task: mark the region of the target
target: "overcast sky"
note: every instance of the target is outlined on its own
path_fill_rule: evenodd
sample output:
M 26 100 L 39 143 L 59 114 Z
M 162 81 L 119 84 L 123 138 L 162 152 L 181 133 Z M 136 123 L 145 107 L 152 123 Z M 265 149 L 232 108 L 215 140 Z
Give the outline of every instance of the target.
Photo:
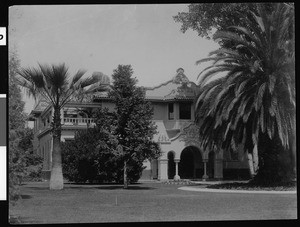
M 195 31 L 188 31 L 184 34 L 180 30 L 181 23 L 175 23 L 172 17 L 183 11 L 189 11 L 186 4 L 153 4 L 151 5 L 90 5 L 26 6 L 14 6 L 9 9 L 9 40 L 10 48 L 16 47 L 22 67 L 36 67 L 38 62 L 51 64 L 65 62 L 71 74 L 80 69 L 86 69 L 88 75 L 95 71 L 100 71 L 110 76 L 115 68 L 120 64 L 131 64 L 134 70 L 134 75 L 139 81 L 138 85 L 145 86 L 156 86 L 172 78 L 178 68 L 182 67 L 190 81 L 196 82 L 197 76 L 203 67 L 195 65 L 196 60 L 207 57 L 209 52 L 218 48 L 217 44 L 212 41 L 200 38 Z M 32 109 L 34 102 L 25 97 L 25 112 L 29 113 Z

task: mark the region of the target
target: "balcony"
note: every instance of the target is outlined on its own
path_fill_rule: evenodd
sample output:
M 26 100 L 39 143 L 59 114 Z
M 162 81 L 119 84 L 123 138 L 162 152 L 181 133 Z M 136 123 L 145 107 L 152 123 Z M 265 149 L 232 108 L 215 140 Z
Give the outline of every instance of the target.
M 82 126 L 93 125 L 94 127 L 95 123 L 93 118 L 64 118 L 62 124 L 62 125 L 69 126 Z
M 190 124 L 190 123 L 195 121 L 191 120 L 167 120 L 169 121 L 164 121 L 164 123 L 166 130 L 178 130 L 185 126 L 186 125 Z

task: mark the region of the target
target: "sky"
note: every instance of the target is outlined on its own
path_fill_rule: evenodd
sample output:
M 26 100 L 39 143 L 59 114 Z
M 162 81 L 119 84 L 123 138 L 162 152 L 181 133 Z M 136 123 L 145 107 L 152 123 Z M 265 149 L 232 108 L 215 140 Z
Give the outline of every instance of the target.
M 65 5 L 13 6 L 9 8 L 9 48 L 16 50 L 21 62 L 21 67 L 37 67 L 39 63 L 55 64 L 65 62 L 69 69 L 70 75 L 74 75 L 77 70 L 82 69 L 87 70 L 86 76 L 91 75 L 95 70 L 110 76 L 119 64 L 131 64 L 134 71 L 134 76 L 139 80 L 138 85 L 150 87 L 156 86 L 171 79 L 175 75 L 177 68 L 183 68 L 189 80 L 197 83 L 197 76 L 204 67 L 194 64 L 197 60 L 207 57 L 209 52 L 220 47 L 213 41 L 199 37 L 195 31 L 189 30 L 185 33 L 180 32 L 181 24 L 174 21 L 173 17 L 179 12 L 188 11 L 188 4 L 154 4 L 146 5 Z M 30 114 L 35 102 L 24 95 L 23 98 L 25 102 L 25 112 Z

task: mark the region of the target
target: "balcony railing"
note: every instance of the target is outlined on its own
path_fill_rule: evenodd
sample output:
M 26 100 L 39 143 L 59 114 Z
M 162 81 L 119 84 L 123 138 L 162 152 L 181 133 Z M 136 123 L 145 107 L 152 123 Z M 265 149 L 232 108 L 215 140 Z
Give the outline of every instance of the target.
M 89 124 L 90 125 L 94 124 L 94 119 L 90 118 L 64 118 L 63 121 L 63 123 L 61 124 L 66 125 L 85 125 Z

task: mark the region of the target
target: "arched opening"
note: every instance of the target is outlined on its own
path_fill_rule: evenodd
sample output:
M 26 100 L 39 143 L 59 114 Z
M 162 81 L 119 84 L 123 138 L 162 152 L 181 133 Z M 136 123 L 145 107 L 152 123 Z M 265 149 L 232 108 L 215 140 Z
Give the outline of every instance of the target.
M 203 166 L 201 154 L 199 150 L 195 147 L 191 146 L 185 148 L 182 152 L 180 157 L 179 168 L 179 175 L 181 179 L 190 179 L 201 178 L 203 174 Z
M 173 179 L 175 175 L 175 167 L 174 156 L 174 152 L 170 151 L 168 154 L 168 179 Z
M 209 178 L 214 178 L 214 166 L 215 154 L 212 150 L 208 155 L 207 171 L 207 174 Z

